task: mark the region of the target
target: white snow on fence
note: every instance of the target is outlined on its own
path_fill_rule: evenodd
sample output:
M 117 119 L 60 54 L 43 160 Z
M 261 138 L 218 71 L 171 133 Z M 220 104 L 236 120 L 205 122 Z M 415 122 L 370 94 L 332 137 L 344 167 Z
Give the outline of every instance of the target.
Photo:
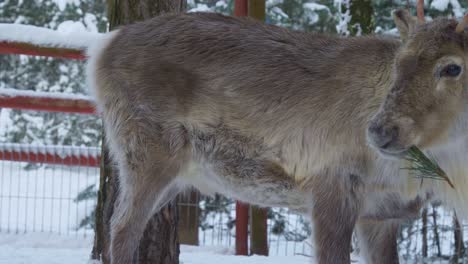
M 50 47 L 57 47 L 83 50 L 96 41 L 103 34 L 97 33 L 93 33 L 82 30 L 70 30 L 70 27 L 63 27 L 63 29 L 55 30 L 35 26 L 18 24 L 4 23 L 0 23 L 0 42 L 4 41 L 9 42 L 21 42 Z
M 22 90 L 10 88 L 0 88 L 0 98 L 11 97 L 15 97 L 22 96 L 26 97 L 45 98 L 57 99 L 80 100 L 86 100 L 91 102 L 93 101 L 92 97 L 84 95 L 75 94 L 69 93 L 45 92 L 40 92 L 32 90 Z

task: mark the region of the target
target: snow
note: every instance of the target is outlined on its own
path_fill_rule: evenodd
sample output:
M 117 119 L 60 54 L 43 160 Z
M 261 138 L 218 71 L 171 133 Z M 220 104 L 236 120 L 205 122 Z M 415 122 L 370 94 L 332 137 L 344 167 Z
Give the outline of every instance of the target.
M 86 27 L 87 31 L 92 32 L 98 32 L 97 23 L 97 19 L 95 15 L 90 13 L 86 13 L 84 18 L 84 22 L 86 25 Z
M 449 4 L 451 5 L 455 16 L 458 17 L 462 17 L 464 12 L 464 11 L 460 4 L 458 0 L 433 0 L 431 3 L 430 7 L 436 9 L 440 11 L 444 11 L 448 8 Z
M 64 21 L 58 25 L 56 31 L 62 34 L 65 34 L 70 35 L 75 33 L 76 32 L 86 32 L 86 28 L 83 23 L 77 21 L 67 20 L 68 21 Z
M 338 10 L 338 21 L 336 27 L 337 33 L 341 35 L 345 35 L 346 36 L 350 34 L 350 32 L 348 29 L 348 25 L 351 20 L 350 9 L 350 0 L 334 0 L 334 5 Z M 345 6 L 345 12 L 343 12 L 343 6 Z
M 69 4 L 73 4 L 77 6 L 79 6 L 80 2 L 79 0 L 54 0 L 55 4 L 56 2 L 58 6 L 60 10 L 60 11 L 64 11 L 68 3 Z
M 189 13 L 192 12 L 213 12 L 213 11 L 208 5 L 204 4 L 196 4 L 196 7 L 193 8 L 188 11 Z
M 217 1 L 215 5 L 216 7 L 227 8 L 228 8 L 228 3 L 224 0 L 219 0 L 221 1 Z
M 80 100 L 84 100 L 92 102 L 93 101 L 92 97 L 84 95 L 75 94 L 69 93 L 47 92 L 42 92 L 31 90 L 24 90 L 9 88 L 0 88 L 0 98 L 11 97 L 31 97 L 48 98 L 57 99 Z
M 1 109 L 0 110 L 0 139 L 8 130 L 8 128 L 13 126 L 14 125 L 12 119 L 11 121 L 10 115 L 11 109 L 3 108 Z
M 284 0 L 267 0 L 266 3 L 266 7 L 269 8 L 270 8 L 277 5 L 282 4 L 283 4 Z
M 325 10 L 330 11 L 328 7 L 327 6 L 315 3 L 305 3 L 304 5 L 303 3 L 303 8 L 312 11 L 318 11 Z
M 320 17 L 318 13 L 316 12 L 321 11 L 325 11 L 331 14 L 330 10 L 327 6 L 315 3 L 304 3 L 303 6 L 304 11 L 310 22 L 308 23 L 313 24 L 319 22 Z
M 103 34 L 88 32 L 81 22 L 65 21 L 59 25 L 58 30 L 54 30 L 28 25 L 0 23 L 0 41 L 13 42 L 24 42 L 38 45 L 42 45 L 52 47 L 59 47 L 77 49 L 84 49 L 97 40 Z
M 85 239 L 73 237 L 66 237 L 54 235 L 36 234 L 16 235 L 0 234 L 0 264 L 83 264 L 90 263 L 89 258 L 92 247 L 92 236 Z M 181 245 L 181 251 L 180 260 L 182 264 L 215 264 L 219 263 L 228 264 L 282 264 L 286 263 L 291 264 L 311 264 L 309 257 L 303 256 L 285 256 L 275 257 L 253 256 L 248 257 L 232 255 L 232 251 L 217 247 L 200 247 Z
M 434 8 L 440 11 L 445 11 L 447 9 L 448 5 L 450 2 L 450 0 L 433 0 L 431 4 L 431 8 Z
M 203 248 L 183 245 L 181 248 L 181 252 L 180 259 L 183 264 L 214 264 L 218 263 L 229 264 L 240 264 L 238 263 L 247 264 L 282 264 L 286 263 L 291 264 L 311 264 L 310 258 L 305 256 L 275 256 L 271 257 L 259 256 L 236 256 L 223 254 L 223 250 L 210 248 Z
M 271 11 L 272 12 L 283 18 L 289 18 L 289 16 L 285 13 L 284 12 L 281 8 L 275 6 L 275 7 L 272 8 Z
M 6 235 L 2 234 L 0 236 L 0 264 L 61 264 L 65 263 L 70 264 L 86 264 L 89 258 L 91 245 L 90 241 L 80 242 L 76 241 L 76 239 L 65 239 L 54 236 L 41 235 L 37 236 Z

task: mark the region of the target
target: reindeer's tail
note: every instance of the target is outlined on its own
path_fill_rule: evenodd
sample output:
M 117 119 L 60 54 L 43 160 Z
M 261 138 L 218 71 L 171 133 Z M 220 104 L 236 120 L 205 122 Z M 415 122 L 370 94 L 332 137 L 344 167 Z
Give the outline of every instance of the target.
M 99 83 L 98 79 L 99 73 L 101 69 L 100 66 L 99 67 L 102 54 L 106 49 L 112 41 L 118 32 L 118 30 L 103 34 L 97 38 L 96 38 L 94 42 L 89 45 L 86 51 L 86 55 L 88 59 L 86 67 L 86 77 L 87 85 L 89 88 L 90 95 L 96 100 L 97 98 L 97 91 L 99 88 Z M 97 111 L 100 111 L 99 106 Z

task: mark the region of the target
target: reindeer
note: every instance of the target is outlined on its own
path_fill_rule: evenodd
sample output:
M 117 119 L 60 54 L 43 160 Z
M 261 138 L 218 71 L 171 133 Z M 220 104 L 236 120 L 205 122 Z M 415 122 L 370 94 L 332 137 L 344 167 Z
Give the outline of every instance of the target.
M 455 21 L 446 20 L 447 24 L 439 23 L 442 19 L 427 24 L 424 18 L 423 1 L 418 1 L 418 20 L 406 14 L 405 25 L 401 25 L 401 20 L 395 19 L 403 41 L 395 60 L 393 83 L 379 110 L 370 121 L 367 133 L 368 143 L 384 157 L 404 157 L 408 148 L 414 145 L 428 149 L 456 183 L 455 190 L 443 183 L 433 181 L 420 185 L 413 181 L 407 181 L 406 190 L 401 190 L 400 195 L 411 189 L 414 195 L 416 188 L 421 196 L 409 203 L 409 207 L 399 203 L 397 197 L 393 200 L 398 206 L 393 206 L 394 212 L 401 212 L 400 217 L 411 217 L 411 207 L 417 212 L 424 203 L 431 200 L 443 201 L 446 206 L 454 208 L 458 216 L 468 220 L 467 194 L 468 184 L 466 175 L 468 158 L 468 109 L 468 76 L 465 72 L 468 65 L 468 35 L 466 29 L 468 22 L 468 13 L 458 25 Z M 367 252 L 368 261 L 372 263 L 377 262 L 378 256 L 374 253 L 383 254 L 381 245 L 385 243 L 383 237 L 391 237 L 390 242 L 395 245 L 395 231 L 399 221 L 396 218 L 393 230 L 388 229 L 374 230 L 374 240 L 377 244 L 364 249 L 377 249 L 373 252 Z M 424 37 L 432 33 L 440 33 L 428 42 L 423 42 Z M 382 210 L 388 212 L 389 208 Z M 423 73 L 427 77 L 421 77 Z
M 301 211 L 310 215 L 314 226 L 315 255 L 319 263 L 350 263 L 350 245 L 352 233 L 356 228 L 368 263 L 399 263 L 396 248 L 396 230 L 399 218 L 413 215 L 426 199 L 425 194 L 405 196 L 403 190 L 408 176 L 401 172 L 402 163 L 399 159 L 411 145 L 427 148 L 448 146 L 461 135 L 466 126 L 467 81 L 464 24 L 450 19 L 437 19 L 428 23 L 418 22 L 406 10 L 398 10 L 393 14 L 403 42 L 387 37 L 362 37 L 344 38 L 313 33 L 304 33 L 264 24 L 248 18 L 237 18 L 211 13 L 198 13 L 162 16 L 121 28 L 108 34 L 89 50 L 88 78 L 98 109 L 102 116 L 112 157 L 118 166 L 120 193 L 111 222 L 111 260 L 113 264 L 130 263 L 148 219 L 183 189 L 191 185 L 205 193 L 220 193 L 237 200 L 262 206 L 279 206 Z M 395 239 L 384 238 L 388 234 Z

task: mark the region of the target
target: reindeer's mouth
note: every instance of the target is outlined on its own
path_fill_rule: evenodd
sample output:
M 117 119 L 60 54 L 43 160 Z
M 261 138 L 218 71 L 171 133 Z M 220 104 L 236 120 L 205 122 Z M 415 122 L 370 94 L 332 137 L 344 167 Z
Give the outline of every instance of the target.
M 401 159 L 407 156 L 408 152 L 408 150 L 411 148 L 407 147 L 409 148 L 395 149 L 391 149 L 377 148 L 378 153 L 385 158 L 390 159 Z

